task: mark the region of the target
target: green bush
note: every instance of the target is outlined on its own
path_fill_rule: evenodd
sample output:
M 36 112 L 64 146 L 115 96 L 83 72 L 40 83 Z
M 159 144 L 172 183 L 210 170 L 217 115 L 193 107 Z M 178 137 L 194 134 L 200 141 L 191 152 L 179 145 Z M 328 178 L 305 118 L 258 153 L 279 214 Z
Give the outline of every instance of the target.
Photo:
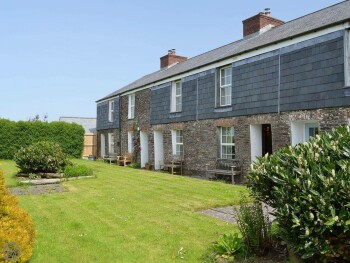
M 255 202 L 252 204 L 248 204 L 246 199 L 243 196 L 240 201 L 240 205 L 238 208 L 234 208 L 234 214 L 244 242 L 251 252 L 258 256 L 262 256 L 266 254 L 271 245 L 271 224 L 269 220 L 268 214 L 264 214 L 262 202 Z
M 132 168 L 137 169 L 141 167 L 141 164 L 136 162 L 132 162 L 132 163 L 128 165 L 131 169 Z
M 69 161 L 67 157 L 63 152 L 59 144 L 56 143 L 43 141 L 43 142 L 34 143 L 33 145 L 23 148 L 22 148 L 15 154 L 14 159 L 16 163 L 18 168 L 24 173 L 54 173 L 65 168 L 65 166 L 69 164 Z
M 70 156 L 78 158 L 81 157 L 84 145 L 84 130 L 81 125 L 62 122 L 53 122 L 49 123 L 45 122 L 34 122 L 22 121 L 16 122 L 3 119 L 0 119 L 0 159 L 12 159 L 14 155 L 21 147 L 25 147 L 40 141 L 50 141 L 59 143 L 65 153 Z
M 267 155 L 258 159 L 252 166 L 252 171 L 248 177 L 249 187 L 253 190 L 255 197 L 276 209 L 275 214 L 285 237 L 304 258 L 314 257 L 329 262 L 350 262 L 350 133 L 348 127 L 340 127 L 328 134 L 324 133 L 308 140 L 309 142 L 292 147 L 286 147 L 278 151 L 271 156 Z
M 66 167 L 64 170 L 64 176 L 68 178 L 71 177 L 86 176 L 90 176 L 93 174 L 93 170 L 90 168 L 84 165 L 68 165 L 70 166 L 66 166 Z
M 32 251 L 34 246 L 35 232 L 32 220 L 28 214 L 23 210 L 19 206 L 17 199 L 13 196 L 10 193 L 5 186 L 4 179 L 2 171 L 0 171 L 0 262 L 11 262 L 6 260 L 5 260 L 3 252 L 6 245 L 13 244 L 19 247 L 19 257 L 16 261 L 16 255 L 12 254 L 5 255 L 7 256 L 5 257 L 12 256 L 13 262 L 28 262 L 32 255 Z
M 215 261 L 218 260 L 223 259 L 231 261 L 233 261 L 236 255 L 243 257 L 247 256 L 247 248 L 245 244 L 241 238 L 239 237 L 237 233 L 233 233 L 235 234 L 225 234 L 220 237 L 219 240 L 212 245 L 212 256 L 211 256 Z

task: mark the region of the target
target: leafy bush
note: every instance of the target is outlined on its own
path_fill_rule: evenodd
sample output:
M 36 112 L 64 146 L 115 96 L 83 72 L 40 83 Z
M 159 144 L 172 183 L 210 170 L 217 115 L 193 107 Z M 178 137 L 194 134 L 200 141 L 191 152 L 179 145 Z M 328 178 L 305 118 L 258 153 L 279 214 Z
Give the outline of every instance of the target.
M 134 162 L 133 162 L 127 166 L 131 167 L 129 168 L 132 168 L 137 169 L 141 167 L 140 163 Z
M 62 122 L 53 122 L 49 123 L 45 122 L 37 122 L 22 121 L 16 122 L 3 119 L 0 119 L 0 159 L 12 159 L 15 153 L 22 147 L 28 146 L 40 141 L 50 141 L 59 143 L 65 153 L 69 156 L 79 158 L 81 157 L 84 145 L 84 130 L 81 125 Z
M 244 242 L 251 252 L 258 256 L 265 255 L 271 245 L 271 239 L 270 234 L 271 226 L 268 215 L 264 213 L 262 204 L 259 202 L 255 202 L 252 204 L 248 204 L 245 198 L 243 196 L 240 201 L 240 205 L 238 208 L 234 208 L 235 215 L 239 229 L 240 229 Z
M 233 233 L 235 234 L 225 234 L 220 237 L 218 241 L 214 243 L 212 247 L 214 258 L 215 259 L 219 259 L 221 258 L 232 261 L 235 257 L 235 255 L 239 255 L 245 257 L 247 253 L 247 248 L 244 243 L 242 239 L 239 237 L 237 233 Z
M 267 155 L 258 159 L 252 166 L 252 171 L 248 177 L 250 183 L 249 187 L 254 191 L 255 197 L 276 209 L 275 214 L 285 237 L 304 258 L 316 257 L 329 262 L 350 262 L 350 256 L 350 133 L 348 127 L 340 127 L 328 134 L 324 133 L 308 140 L 309 142 L 292 147 L 286 147 L 278 151 L 271 156 Z
M 46 173 L 54 173 L 61 169 L 63 170 L 65 166 L 69 164 L 69 161 L 67 157 L 63 152 L 59 144 L 56 143 L 43 141 L 44 142 L 39 142 L 27 147 L 21 149 L 14 155 L 14 160 L 22 172 L 27 173 L 37 173 L 41 172 Z
M 69 177 L 87 176 L 91 176 L 93 174 L 93 170 L 90 168 L 84 165 L 68 165 L 70 166 L 66 166 L 66 167 L 64 170 L 64 176 L 68 178 Z
M 33 227 L 33 223 L 29 215 L 18 206 L 18 202 L 15 197 L 11 196 L 4 184 L 4 179 L 3 174 L 0 170 L 0 251 L 2 251 L 5 245 L 11 242 L 13 242 L 19 246 L 20 250 L 20 259 L 14 262 L 28 262 L 32 255 L 32 250 L 34 246 L 35 231 Z M 3 262 L 4 260 L 2 253 L 0 253 L 0 261 Z

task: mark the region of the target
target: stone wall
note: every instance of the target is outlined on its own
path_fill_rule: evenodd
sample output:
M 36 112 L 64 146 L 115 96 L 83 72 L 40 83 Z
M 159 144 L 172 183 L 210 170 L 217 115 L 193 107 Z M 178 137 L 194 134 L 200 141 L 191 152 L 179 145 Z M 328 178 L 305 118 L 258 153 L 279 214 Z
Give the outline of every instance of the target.
M 216 158 L 220 158 L 220 139 L 219 128 L 223 126 L 230 126 L 234 127 L 236 152 L 236 158 L 243 160 L 243 170 L 245 175 L 249 172 L 251 161 L 251 150 L 250 125 L 257 124 L 271 124 L 272 138 L 272 148 L 274 152 L 283 147 L 291 144 L 291 122 L 298 121 L 305 121 L 310 120 L 319 122 L 321 131 L 328 131 L 343 124 L 347 124 L 350 117 L 350 108 L 335 108 L 331 109 L 325 109 L 302 111 L 288 112 L 280 114 L 263 114 L 259 115 L 207 120 L 194 121 L 177 123 L 156 125 L 152 125 L 150 135 L 151 139 L 149 144 L 150 154 L 150 163 L 154 163 L 153 130 L 163 131 L 164 149 L 164 158 L 165 162 L 170 161 L 172 156 L 172 145 L 171 130 L 178 129 L 183 129 L 184 149 L 185 173 L 190 175 L 193 174 L 205 175 L 205 165 L 208 163 L 213 168 Z
M 124 154 L 128 152 L 128 132 L 133 130 L 135 136 L 139 136 L 139 132 L 142 131 L 149 132 L 150 123 L 150 90 L 146 89 L 135 93 L 135 113 L 133 119 L 128 119 L 128 106 L 129 100 L 128 95 L 121 97 L 121 112 L 120 116 L 121 122 L 121 153 Z M 139 155 L 135 161 L 140 162 L 140 157 Z M 151 145 L 148 146 L 151 148 Z

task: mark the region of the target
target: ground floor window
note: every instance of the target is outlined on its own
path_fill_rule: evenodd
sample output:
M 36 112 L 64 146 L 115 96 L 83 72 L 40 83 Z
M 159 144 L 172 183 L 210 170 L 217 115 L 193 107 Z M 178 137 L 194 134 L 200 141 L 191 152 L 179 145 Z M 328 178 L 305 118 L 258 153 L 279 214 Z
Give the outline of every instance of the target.
M 234 128 L 232 127 L 221 127 L 220 132 L 221 155 L 221 158 L 224 159 L 234 159 L 235 157 L 235 145 L 234 132 Z
M 173 130 L 172 133 L 172 138 L 173 154 L 176 155 L 183 156 L 184 152 L 183 147 L 183 131 L 181 130 Z
M 291 123 L 291 127 L 292 143 L 293 146 L 300 143 L 303 143 L 309 140 L 310 138 L 315 136 L 320 133 L 319 124 L 317 121 L 299 121 L 301 122 L 296 121 Z
M 109 153 L 110 153 L 114 154 L 115 152 L 115 148 L 114 146 L 115 142 L 115 138 L 113 133 L 108 133 L 108 139 Z
M 128 133 L 128 153 L 132 153 L 133 151 L 133 133 L 134 132 L 130 131 Z

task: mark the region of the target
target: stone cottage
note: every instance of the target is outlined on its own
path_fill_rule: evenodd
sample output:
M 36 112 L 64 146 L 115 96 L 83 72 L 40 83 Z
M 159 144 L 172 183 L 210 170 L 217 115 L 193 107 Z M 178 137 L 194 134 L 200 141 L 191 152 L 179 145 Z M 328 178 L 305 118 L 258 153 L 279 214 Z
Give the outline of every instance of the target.
M 272 17 L 269 9 L 243 21 L 243 38 L 234 42 L 191 58 L 177 55 L 175 50 L 169 50 L 167 54 L 160 58 L 160 70 L 142 77 L 97 101 L 97 118 L 98 156 L 110 153 L 122 154 L 134 151 L 135 142 L 140 144 L 138 157 L 142 167 L 148 162 L 154 165 L 155 169 L 159 169 L 162 164 L 170 160 L 174 154 L 183 156 L 186 174 L 203 174 L 207 162 L 212 166 L 217 158 L 233 158 L 242 159 L 245 174 L 249 169 L 251 163 L 258 156 L 273 152 L 286 145 L 294 145 L 308 140 L 311 136 L 349 122 L 350 114 L 349 37 L 350 15 L 350 1 L 343 2 L 287 22 Z

